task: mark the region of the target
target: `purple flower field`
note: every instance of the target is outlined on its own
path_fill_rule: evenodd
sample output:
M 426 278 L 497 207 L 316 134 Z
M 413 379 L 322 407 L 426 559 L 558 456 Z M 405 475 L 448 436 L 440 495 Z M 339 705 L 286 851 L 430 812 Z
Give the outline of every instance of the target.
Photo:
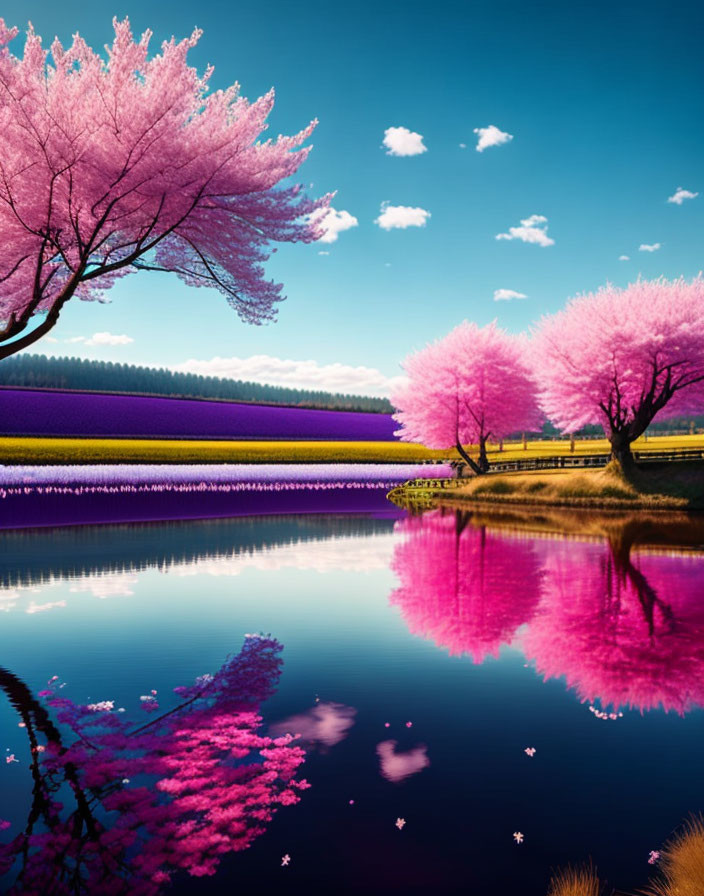
M 206 465 L 124 465 L 0 466 L 0 528 L 10 528 L 174 519 L 190 519 L 289 513 L 369 513 L 385 515 L 395 510 L 385 497 L 389 489 L 410 478 L 438 478 L 450 475 L 449 467 L 442 465 L 377 464 L 306 464 L 256 465 L 210 464 Z
M 277 491 L 339 488 L 356 489 L 390 488 L 411 478 L 439 478 L 451 475 L 450 467 L 443 465 L 384 464 L 166 464 L 122 464 L 118 465 L 50 465 L 0 466 L 0 499 L 12 494 L 89 493 L 134 493 L 138 491 Z
M 0 392 L 0 435 L 127 437 L 217 438 L 366 441 L 395 441 L 393 434 L 398 427 L 390 415 L 340 411 L 317 410 L 197 400 L 2 388 Z

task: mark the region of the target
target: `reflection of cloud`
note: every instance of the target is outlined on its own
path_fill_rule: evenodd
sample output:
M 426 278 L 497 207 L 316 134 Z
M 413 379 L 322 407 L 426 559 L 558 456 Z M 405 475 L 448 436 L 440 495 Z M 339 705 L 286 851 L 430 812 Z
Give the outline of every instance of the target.
M 70 593 L 89 593 L 100 599 L 122 596 L 130 596 L 134 594 L 133 587 L 138 581 L 138 576 L 133 574 L 121 574 L 101 574 L 89 575 L 76 580 L 70 588 Z
M 319 744 L 328 747 L 336 745 L 345 738 L 353 724 L 357 710 L 353 707 L 331 702 L 318 703 L 307 712 L 289 717 L 270 726 L 270 734 L 277 736 L 292 733 L 300 735 L 301 740 L 312 745 Z
M 166 572 L 183 577 L 204 574 L 215 576 L 236 576 L 249 569 L 272 570 L 292 568 L 323 573 L 341 571 L 366 572 L 388 568 L 391 559 L 395 537 L 393 533 L 386 533 L 288 544 L 267 546 L 252 554 L 242 554 L 234 557 L 202 558 L 170 566 Z
M 14 589 L 0 591 L 0 612 L 7 612 L 15 606 L 20 595 L 18 590 Z
M 0 589 L 0 612 L 14 609 L 20 601 L 29 599 L 29 595 L 41 595 L 45 598 L 68 585 L 70 594 L 89 594 L 100 599 L 133 595 L 133 587 L 138 582 L 139 576 L 132 572 L 116 573 L 94 573 L 65 578 L 56 577 L 41 583 L 41 585 L 21 585 L 15 588 Z M 51 601 L 41 604 L 32 599 L 23 612 L 33 614 L 59 607 L 64 607 L 68 604 L 65 599 Z
M 66 600 L 58 600 L 60 601 L 49 602 L 42 604 L 38 604 L 31 600 L 29 607 L 25 610 L 27 614 L 33 614 L 50 610 L 56 608 L 66 607 Z
M 427 749 L 426 745 L 420 745 L 407 752 L 396 752 L 397 740 L 388 740 L 379 743 L 375 749 L 380 760 L 380 772 L 382 776 L 393 783 L 399 782 L 429 766 L 430 762 L 427 756 Z

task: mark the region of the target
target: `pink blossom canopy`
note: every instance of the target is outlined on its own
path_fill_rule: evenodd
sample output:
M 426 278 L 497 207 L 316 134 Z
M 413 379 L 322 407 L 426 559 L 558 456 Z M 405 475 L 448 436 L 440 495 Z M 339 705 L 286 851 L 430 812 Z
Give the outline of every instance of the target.
M 528 541 L 463 524 L 462 515 L 437 511 L 399 521 L 397 528 L 405 537 L 395 548 L 392 567 L 402 584 L 389 596 L 391 604 L 398 606 L 410 631 L 449 650 L 451 655 L 470 654 L 474 663 L 482 663 L 489 655 L 497 657 L 501 647 L 510 643 L 521 625 L 529 621 L 537 605 L 540 586 L 540 566 L 533 545 Z
M 566 676 L 567 686 L 575 690 L 582 701 L 600 701 L 605 707 L 647 710 L 661 708 L 682 714 L 695 706 L 704 706 L 704 603 L 702 599 L 702 557 L 641 554 L 630 560 L 619 560 L 605 543 L 575 541 L 550 543 L 540 606 L 524 637 L 525 652 L 545 678 Z
M 418 441 L 432 448 L 447 448 L 457 443 L 476 444 L 487 438 L 500 439 L 512 433 L 539 428 L 542 421 L 536 403 L 533 384 L 524 363 L 521 342 L 492 323 L 482 328 L 466 320 L 443 338 L 407 358 L 403 365 L 409 381 L 392 396 L 392 402 L 398 411 L 393 417 L 402 425 L 398 433 L 403 441 Z
M 603 424 L 607 432 L 629 426 L 640 414 L 645 424 L 632 433 L 636 438 L 654 416 L 664 410 L 670 416 L 704 410 L 704 280 L 698 278 L 690 282 L 675 280 L 639 281 L 622 290 L 609 285 L 596 293 L 573 298 L 564 310 L 543 319 L 535 334 L 533 355 L 541 405 L 548 418 L 562 431 L 573 432 L 588 424 Z
M 34 314 L 48 312 L 43 333 L 53 325 L 63 303 L 73 296 L 95 300 L 123 274 L 140 268 L 176 272 L 188 285 L 217 287 L 244 321 L 259 323 L 273 319 L 282 286 L 265 279 L 263 267 L 271 241 L 313 241 L 322 233 L 312 213 L 327 206 L 328 196 L 316 202 L 303 197 L 298 186 L 276 186 L 296 172 L 310 150 L 298 148 L 314 129 L 315 121 L 297 135 L 258 142 L 274 100 L 273 90 L 251 104 L 239 95 L 238 85 L 207 93 L 212 67 L 201 78 L 186 60 L 201 35 L 197 29 L 187 40 L 163 42 L 160 54 L 148 59 L 150 31 L 135 42 L 128 21 L 114 21 L 115 37 L 106 62 L 76 34 L 68 50 L 56 38 L 48 55 L 30 26 L 22 58 L 15 57 L 7 46 L 18 33 L 0 20 L 0 130 L 3 150 L 0 159 L 0 232 L 4 249 L 0 263 L 0 341 L 21 334 Z

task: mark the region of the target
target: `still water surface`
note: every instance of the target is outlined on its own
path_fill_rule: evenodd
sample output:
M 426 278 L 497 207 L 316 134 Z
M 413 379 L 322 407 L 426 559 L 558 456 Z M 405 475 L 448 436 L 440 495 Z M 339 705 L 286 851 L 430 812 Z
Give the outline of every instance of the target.
M 410 517 L 390 507 L 372 514 L 293 514 L 218 520 L 16 531 L 1 533 L 0 728 L 5 759 L 0 768 L 1 866 L 10 864 L 1 892 L 218 894 L 244 892 L 504 894 L 544 896 L 552 868 L 591 859 L 611 885 L 631 891 L 647 883 L 649 855 L 689 813 L 704 807 L 701 765 L 704 722 L 704 566 L 701 525 L 680 515 L 666 519 L 489 517 L 446 510 Z M 209 672 L 215 683 L 177 697 L 172 691 Z M 282 646 L 280 669 L 274 642 L 245 635 L 267 633 Z M 162 713 L 190 700 L 181 711 L 161 720 Z M 22 832 L 33 831 L 26 857 Z

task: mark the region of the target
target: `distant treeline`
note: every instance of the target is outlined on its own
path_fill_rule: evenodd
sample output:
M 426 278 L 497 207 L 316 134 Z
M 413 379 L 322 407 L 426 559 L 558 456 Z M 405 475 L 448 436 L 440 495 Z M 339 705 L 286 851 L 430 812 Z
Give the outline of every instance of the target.
M 201 375 L 133 365 L 68 357 L 51 358 L 41 355 L 19 354 L 0 361 L 0 386 L 51 389 L 74 390 L 230 401 L 318 409 L 331 409 L 389 414 L 394 410 L 387 399 L 289 388 Z

